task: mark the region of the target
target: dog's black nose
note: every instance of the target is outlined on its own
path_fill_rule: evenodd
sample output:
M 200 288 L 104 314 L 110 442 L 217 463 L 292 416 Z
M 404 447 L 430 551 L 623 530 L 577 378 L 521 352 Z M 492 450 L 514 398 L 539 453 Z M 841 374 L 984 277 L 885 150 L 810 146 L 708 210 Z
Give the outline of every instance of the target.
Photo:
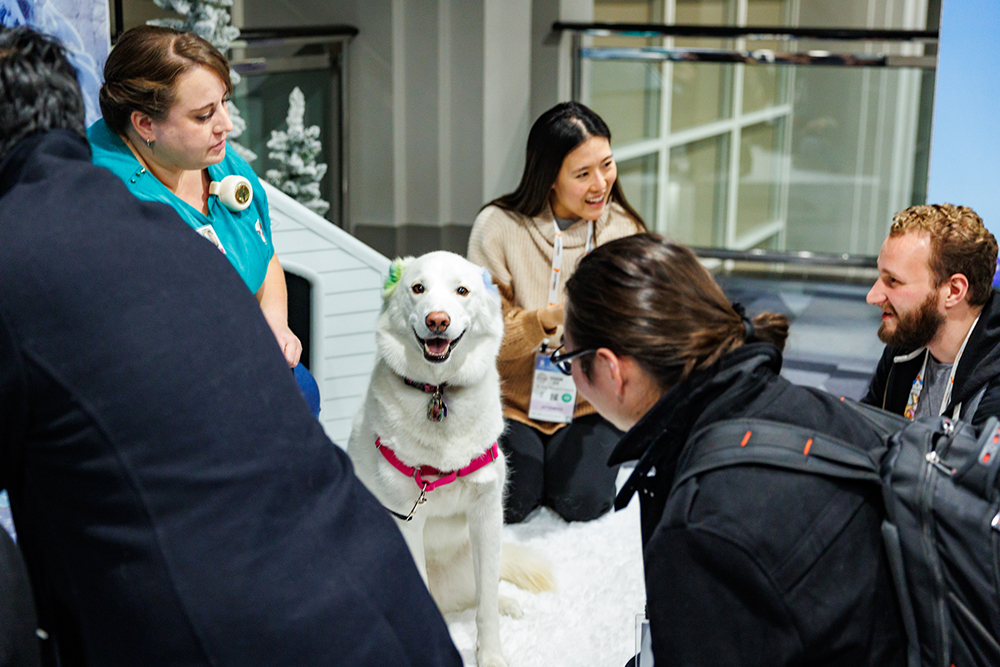
M 440 333 L 444 332 L 450 324 L 450 319 L 447 313 L 440 311 L 430 313 L 426 318 L 425 321 L 426 326 L 431 332 Z

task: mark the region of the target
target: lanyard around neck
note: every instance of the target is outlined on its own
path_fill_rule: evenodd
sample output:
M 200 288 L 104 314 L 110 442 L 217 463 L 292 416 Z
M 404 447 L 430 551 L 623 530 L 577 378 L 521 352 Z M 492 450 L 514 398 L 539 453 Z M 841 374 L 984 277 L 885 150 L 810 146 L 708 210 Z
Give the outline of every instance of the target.
M 965 338 L 951 366 L 948 380 L 937 415 L 943 415 L 951 399 L 954 383 L 955 374 L 961 358 L 974 329 L 978 322 L 979 317 L 977 316 Z M 908 402 L 903 415 L 913 420 L 916 412 L 916 408 L 922 394 L 923 382 L 930 355 L 929 350 L 925 350 L 924 361 L 920 371 L 912 383 Z M 952 419 L 958 419 L 960 414 L 961 402 L 954 408 Z
M 555 234 L 553 255 L 548 297 L 548 306 L 555 306 L 560 300 L 559 282 L 560 284 L 560 275 L 562 267 L 563 249 L 562 231 L 554 219 L 553 224 Z M 594 222 L 588 219 L 587 241 L 586 239 L 585 255 L 593 250 L 595 241 L 594 228 Z

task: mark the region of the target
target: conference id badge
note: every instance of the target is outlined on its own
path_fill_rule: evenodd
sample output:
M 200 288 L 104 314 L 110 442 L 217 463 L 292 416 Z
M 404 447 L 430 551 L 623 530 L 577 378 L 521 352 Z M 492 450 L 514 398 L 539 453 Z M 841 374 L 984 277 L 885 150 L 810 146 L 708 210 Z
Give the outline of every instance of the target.
M 225 255 L 226 252 L 220 240 L 211 224 L 207 224 L 201 227 L 200 227 L 195 230 L 197 233 L 210 241 Z
M 571 376 L 564 375 L 552 363 L 549 354 L 537 353 L 535 357 L 535 370 L 528 416 L 534 420 L 558 423 L 572 423 L 576 400 L 576 387 Z

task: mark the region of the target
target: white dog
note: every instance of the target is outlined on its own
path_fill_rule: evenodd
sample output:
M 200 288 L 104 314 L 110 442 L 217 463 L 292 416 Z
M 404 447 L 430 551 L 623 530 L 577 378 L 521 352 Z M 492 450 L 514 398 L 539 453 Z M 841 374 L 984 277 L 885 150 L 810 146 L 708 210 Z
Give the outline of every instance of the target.
M 500 577 L 533 592 L 553 588 L 547 565 L 525 549 L 501 548 L 506 462 L 496 443 L 504 427 L 496 358 L 504 331 L 500 297 L 487 271 L 450 252 L 433 252 L 420 257 L 394 260 L 383 293 L 384 304 L 376 328 L 377 358 L 365 402 L 354 423 L 348 449 L 358 475 L 394 517 L 439 608 L 444 612 L 476 606 L 477 660 L 480 667 L 506 666 L 499 643 L 499 610 L 516 617 L 522 615 L 516 602 L 498 595 Z

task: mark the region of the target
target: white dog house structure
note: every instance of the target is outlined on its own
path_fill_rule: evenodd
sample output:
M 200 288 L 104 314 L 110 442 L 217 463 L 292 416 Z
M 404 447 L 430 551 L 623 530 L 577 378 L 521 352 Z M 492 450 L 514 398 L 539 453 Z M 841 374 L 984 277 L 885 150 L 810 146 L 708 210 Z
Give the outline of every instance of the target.
M 275 250 L 285 270 L 309 282 L 309 356 L 304 362 L 315 378 L 319 387 L 321 402 L 320 420 L 328 436 L 341 447 L 346 447 L 353 418 L 362 403 L 375 360 L 375 323 L 381 308 L 381 289 L 390 264 L 390 260 L 269 184 L 263 183 L 268 199 Z

